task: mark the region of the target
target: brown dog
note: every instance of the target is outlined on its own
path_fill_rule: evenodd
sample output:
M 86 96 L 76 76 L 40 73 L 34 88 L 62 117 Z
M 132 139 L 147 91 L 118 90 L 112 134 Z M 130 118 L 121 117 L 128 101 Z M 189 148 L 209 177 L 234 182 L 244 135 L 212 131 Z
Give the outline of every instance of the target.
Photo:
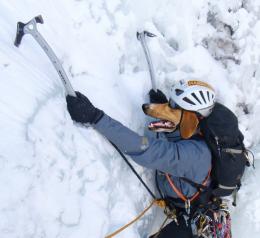
M 142 107 L 145 114 L 158 119 L 160 119 L 163 121 L 158 121 L 150 123 L 148 127 L 151 130 L 159 132 L 170 132 L 175 131 L 178 125 L 180 129 L 181 138 L 187 139 L 191 137 L 195 132 L 199 123 L 199 121 L 196 114 L 193 112 L 188 111 L 180 109 L 175 109 L 170 107 L 168 103 L 164 103 L 166 104 L 144 104 Z

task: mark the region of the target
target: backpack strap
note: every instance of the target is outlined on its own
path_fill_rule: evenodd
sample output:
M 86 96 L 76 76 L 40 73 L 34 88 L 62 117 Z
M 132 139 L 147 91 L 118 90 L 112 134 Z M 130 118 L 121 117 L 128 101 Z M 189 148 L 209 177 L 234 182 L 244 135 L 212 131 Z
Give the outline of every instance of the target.
M 238 188 L 238 186 L 227 186 L 220 184 L 218 184 L 218 188 L 219 188 L 227 190 L 234 190 Z
M 241 154 L 245 152 L 244 150 L 238 149 L 228 148 L 224 148 L 220 151 L 227 153 L 234 154 Z

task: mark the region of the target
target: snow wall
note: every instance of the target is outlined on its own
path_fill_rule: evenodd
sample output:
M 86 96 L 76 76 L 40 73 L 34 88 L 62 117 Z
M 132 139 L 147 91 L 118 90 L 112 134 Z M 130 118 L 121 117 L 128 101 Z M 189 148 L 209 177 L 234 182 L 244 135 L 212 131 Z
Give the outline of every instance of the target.
M 180 79 L 200 79 L 208 82 L 216 88 L 219 101 L 225 104 L 238 115 L 240 126 L 246 138 L 246 145 L 254 150 L 257 160 L 260 155 L 260 135 L 259 131 L 260 95 L 260 0 L 250 0 L 210 0 L 148 0 L 26 0 L 20 1 L 11 0 L 0 2 L 0 141 L 0 233 L 2 238 L 79 238 L 84 237 L 101 238 L 128 222 L 147 206 L 151 199 L 120 157 L 104 138 L 91 128 L 87 129 L 73 123 L 67 111 L 64 96 L 64 89 L 50 61 L 31 36 L 26 35 L 19 49 L 13 46 L 18 21 L 26 22 L 36 15 L 42 14 L 45 24 L 37 26 L 39 30 L 53 48 L 60 59 L 75 89 L 87 95 L 96 106 L 138 133 L 143 134 L 146 118 L 141 109 L 141 104 L 147 101 L 147 93 L 151 86 L 145 60 L 140 44 L 136 38 L 136 32 L 146 29 L 154 33 L 158 36 L 148 41 L 155 66 L 158 87 L 167 94 L 171 85 Z M 259 167 L 260 163 L 256 161 L 256 170 L 248 169 L 238 199 L 238 206 L 233 211 L 233 234 L 235 238 L 259 237 L 260 227 L 260 193 L 258 183 L 260 176 Z M 154 218 L 158 211 L 154 209 L 140 221 L 118 236 L 127 238 L 138 237 L 144 238 L 150 233 Z M 153 173 L 135 164 L 135 167 L 149 185 L 154 188 Z

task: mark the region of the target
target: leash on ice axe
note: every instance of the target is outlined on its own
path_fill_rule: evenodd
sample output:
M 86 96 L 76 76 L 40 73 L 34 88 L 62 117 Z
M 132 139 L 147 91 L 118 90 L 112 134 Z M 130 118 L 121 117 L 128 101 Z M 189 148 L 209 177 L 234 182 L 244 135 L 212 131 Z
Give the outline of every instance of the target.
M 23 38 L 24 34 L 30 34 L 37 42 L 45 52 L 47 56 L 48 56 L 59 75 L 60 78 L 65 88 L 68 95 L 74 96 L 76 97 L 75 91 L 74 91 L 70 82 L 59 60 L 52 49 L 51 48 L 43 37 L 39 32 L 37 29 L 37 23 L 44 24 L 43 19 L 41 15 L 34 17 L 33 19 L 26 23 L 18 22 L 17 25 L 17 29 L 16 36 L 14 44 L 17 47 L 19 47 Z
M 149 37 L 156 37 L 156 35 L 152 33 L 147 31 L 142 31 L 144 32 L 137 32 L 137 38 L 141 43 L 145 56 L 147 62 L 150 75 L 150 77 L 152 85 L 152 89 L 156 92 L 157 92 L 157 89 L 155 79 L 155 74 L 153 65 L 152 60 L 149 49 L 147 43 L 146 38 Z
M 24 34 L 29 34 L 33 36 L 33 37 L 38 43 L 45 52 L 51 61 L 53 65 L 58 73 L 61 80 L 65 88 L 68 95 L 75 96 L 76 98 L 76 94 L 59 60 L 52 49 L 51 48 L 43 37 L 39 32 L 37 29 L 37 23 L 44 24 L 43 19 L 41 15 L 34 17 L 33 19 L 26 23 L 18 22 L 17 25 L 17 31 L 15 40 L 14 45 L 17 47 L 19 47 L 23 38 Z M 115 148 L 127 164 L 152 197 L 155 199 L 156 197 L 146 184 L 138 174 L 130 163 L 124 155 L 115 144 L 114 144 L 110 141 L 111 145 Z

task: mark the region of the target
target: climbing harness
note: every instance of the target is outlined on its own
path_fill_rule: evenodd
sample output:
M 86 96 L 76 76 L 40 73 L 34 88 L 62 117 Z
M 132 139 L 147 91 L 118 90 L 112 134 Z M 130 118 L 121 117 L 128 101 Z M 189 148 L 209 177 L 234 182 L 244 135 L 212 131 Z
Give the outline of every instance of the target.
M 177 195 L 185 204 L 185 208 L 188 215 L 190 214 L 191 203 L 197 199 L 200 194 L 203 190 L 203 186 L 205 188 L 209 180 L 211 172 L 211 169 L 208 173 L 207 177 L 206 177 L 201 186 L 201 188 L 198 188 L 198 192 L 195 193 L 191 198 L 187 198 L 175 185 L 170 176 L 168 173 L 165 173 L 165 175 L 170 185 L 173 190 Z M 181 178 L 187 182 L 192 183 L 194 182 L 187 180 L 189 179 Z M 194 184 L 196 184 L 195 182 Z M 199 184 L 198 185 L 199 187 Z

